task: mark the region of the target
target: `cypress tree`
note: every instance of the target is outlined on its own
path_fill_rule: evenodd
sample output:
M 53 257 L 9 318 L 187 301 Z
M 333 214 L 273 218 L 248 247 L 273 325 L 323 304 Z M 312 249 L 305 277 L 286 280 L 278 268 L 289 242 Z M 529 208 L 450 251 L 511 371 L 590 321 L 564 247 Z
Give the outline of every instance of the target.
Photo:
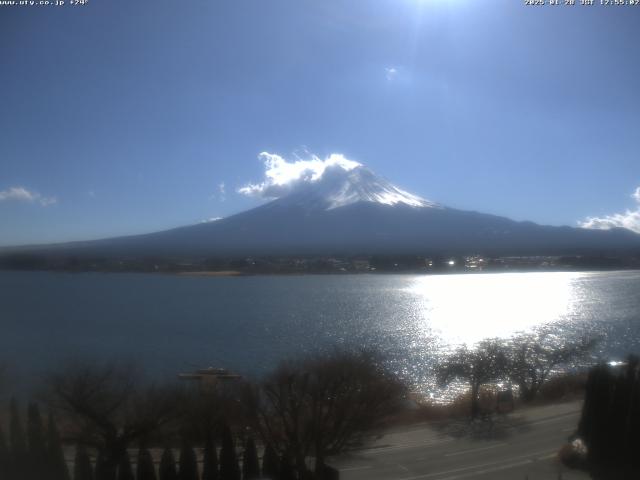
M 47 450 L 49 477 L 53 480 L 71 480 L 65 459 L 63 450 L 57 426 L 52 413 L 49 413 L 48 419 L 47 438 Z
M 74 466 L 74 480 L 94 480 L 93 470 L 89 456 L 85 448 L 81 445 L 77 445 Z
M 9 477 L 9 467 L 10 455 L 8 446 L 6 442 L 3 430 L 0 425 L 0 478 L 5 478 Z
M 254 480 L 260 478 L 260 472 L 258 456 L 256 446 L 253 438 L 249 437 L 246 443 L 244 452 L 243 457 L 243 480 Z
M 231 431 L 229 427 L 226 424 L 223 428 L 221 452 L 220 453 L 220 480 L 240 480 L 241 475 L 235 450 L 234 443 Z
M 280 460 L 279 476 L 278 479 L 281 480 L 295 480 L 295 473 L 292 466 L 291 460 L 286 451 L 282 456 Z
M 28 464 L 27 459 L 27 450 L 24 431 L 20 418 L 18 405 L 16 400 L 12 397 L 10 404 L 10 423 L 9 427 L 10 451 L 11 455 L 10 464 L 11 462 L 10 471 L 15 477 L 24 478 L 26 473 Z
M 175 459 L 172 451 L 170 448 L 166 448 L 163 453 L 161 459 L 159 471 L 159 480 L 178 480 L 178 475 L 177 473 Z
M 209 431 L 206 436 L 203 458 L 203 467 L 202 480 L 219 480 L 218 467 L 218 462 L 216 449 L 212 434 Z
M 116 480 L 116 469 L 107 461 L 105 452 L 99 449 L 97 460 L 96 458 L 95 473 L 95 480 Z
M 47 456 L 47 450 L 45 440 L 44 428 L 38 405 L 32 402 L 28 407 L 27 414 L 27 433 L 29 457 L 30 468 L 33 478 L 38 480 L 43 478 L 48 473 Z
M 263 454 L 262 471 L 264 477 L 271 479 L 277 479 L 279 476 L 279 460 L 277 455 L 275 451 L 271 445 L 267 444 Z
M 198 480 L 198 472 L 196 455 L 190 444 L 185 440 L 183 440 L 179 461 L 179 480 Z
M 128 451 L 125 450 L 120 460 L 118 467 L 118 471 L 117 480 L 135 480 L 129 454 L 128 455 Z
M 138 453 L 138 458 L 136 476 L 136 480 L 156 480 L 156 475 L 152 457 L 150 452 L 145 446 L 141 446 Z
M 640 455 L 634 454 L 636 452 L 640 452 L 640 439 L 637 433 L 640 432 L 640 364 L 637 360 L 634 363 L 634 374 L 631 380 L 632 385 L 630 403 L 630 421 L 629 419 L 630 438 L 628 439 L 627 446 L 632 465 L 637 471 L 640 471 Z
M 585 388 L 585 399 L 578 430 L 588 447 L 588 460 L 591 465 L 600 465 L 606 460 L 606 456 L 609 428 L 609 415 L 611 404 L 613 378 L 609 365 L 599 365 L 590 369 Z
M 590 369 L 585 389 L 585 398 L 578 430 L 578 434 L 583 438 L 587 446 L 587 457 L 593 478 L 640 478 L 640 460 L 637 454 L 640 441 L 636 433 L 640 427 L 640 361 L 631 355 L 624 370 L 613 368 L 607 365 L 599 365 Z
M 613 393 L 610 400 L 608 419 L 608 427 L 606 448 L 606 452 L 605 456 L 608 464 L 624 465 L 625 461 L 624 455 L 625 451 L 624 447 L 628 417 L 628 403 L 631 393 L 630 386 L 627 381 L 627 377 L 618 373 L 612 380 L 612 385 Z

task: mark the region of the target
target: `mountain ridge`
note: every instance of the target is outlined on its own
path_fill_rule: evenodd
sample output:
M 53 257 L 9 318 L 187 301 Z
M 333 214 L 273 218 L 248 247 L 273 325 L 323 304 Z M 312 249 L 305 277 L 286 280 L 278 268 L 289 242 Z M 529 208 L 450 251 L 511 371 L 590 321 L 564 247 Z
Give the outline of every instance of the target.
M 246 256 L 269 255 L 386 254 L 431 254 L 540 255 L 593 254 L 616 252 L 640 252 L 640 235 L 626 229 L 594 230 L 566 226 L 562 227 L 540 225 L 526 221 L 520 222 L 496 215 L 450 208 L 405 191 L 361 165 L 350 166 L 331 165 L 316 177 L 306 176 L 291 185 L 285 195 L 252 209 L 215 221 L 180 227 L 158 232 L 97 240 L 4 249 L 0 253 L 29 251 L 58 255 L 125 257 L 160 256 Z

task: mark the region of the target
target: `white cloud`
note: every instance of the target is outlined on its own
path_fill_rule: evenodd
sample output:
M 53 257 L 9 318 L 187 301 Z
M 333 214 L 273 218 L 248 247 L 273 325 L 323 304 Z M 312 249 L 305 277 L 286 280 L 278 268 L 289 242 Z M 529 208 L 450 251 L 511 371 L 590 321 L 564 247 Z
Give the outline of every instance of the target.
M 48 206 L 56 204 L 58 203 L 57 197 L 44 197 L 40 196 L 38 200 L 39 203 L 43 206 Z
M 298 159 L 289 162 L 279 155 L 266 152 L 261 152 L 258 157 L 265 163 L 265 179 L 260 183 L 254 184 L 250 183 L 238 189 L 241 194 L 266 198 L 278 198 L 289 193 L 302 183 L 314 182 L 320 179 L 327 169 L 340 168 L 348 171 L 362 165 L 360 163 L 348 159 L 341 154 L 331 154 L 323 160 L 315 155 L 309 154 L 309 159 Z
M 201 220 L 201 223 L 208 223 L 218 221 L 223 219 L 223 217 L 211 217 L 203 220 Z
M 640 233 L 640 187 L 638 187 L 631 196 L 638 204 L 635 209 L 628 209 L 622 213 L 618 213 L 601 217 L 589 217 L 579 223 L 581 227 L 585 228 L 598 229 L 625 228 Z
M 397 68 L 395 67 L 386 67 L 385 70 L 385 75 L 387 80 L 389 81 L 393 81 L 397 76 L 399 72 Z
M 0 191 L 0 201 L 10 200 L 14 200 L 31 202 L 35 200 L 35 195 L 23 187 L 11 187 L 6 190 Z
M 217 184 L 216 189 L 209 197 L 209 200 L 219 201 L 221 202 L 225 202 L 227 197 L 226 196 L 227 191 L 226 190 L 226 186 L 225 182 L 221 182 Z
M 17 187 L 11 187 L 5 190 L 0 191 L 0 202 L 5 201 L 19 201 L 31 203 L 38 203 L 44 207 L 58 203 L 56 197 L 46 197 L 36 192 L 30 191 L 23 187 L 19 186 Z

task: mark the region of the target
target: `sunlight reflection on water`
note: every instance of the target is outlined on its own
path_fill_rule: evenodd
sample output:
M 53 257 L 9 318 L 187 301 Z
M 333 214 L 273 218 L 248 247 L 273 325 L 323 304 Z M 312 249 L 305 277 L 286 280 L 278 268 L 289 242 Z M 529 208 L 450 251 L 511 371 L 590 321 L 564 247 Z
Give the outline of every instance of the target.
M 458 275 L 419 277 L 406 290 L 415 296 L 414 305 L 422 320 L 422 326 L 426 333 L 440 337 L 446 344 L 475 343 L 487 337 L 508 337 L 517 332 L 530 330 L 534 327 L 566 319 L 575 311 L 579 296 L 575 290 L 576 281 L 582 277 L 582 273 L 553 272 L 544 273 Z
M 640 271 L 612 272 L 553 272 L 447 275 L 418 275 L 414 274 L 223 277 L 195 277 L 130 274 L 68 274 L 45 272 L 0 272 L 0 315 L 3 329 L 0 338 L 0 362 L 11 361 L 14 369 L 21 369 L 21 378 L 36 378 L 42 371 L 70 358 L 87 359 L 127 358 L 139 363 L 152 374 L 169 377 L 194 366 L 222 366 L 256 378 L 271 371 L 281 360 L 316 352 L 329 352 L 336 347 L 369 348 L 381 351 L 391 369 L 409 381 L 418 390 L 433 391 L 433 367 L 462 342 L 472 345 L 488 337 L 508 338 L 519 332 L 547 326 L 559 341 L 568 341 L 584 334 L 602 339 L 595 354 L 603 358 L 622 361 L 628 353 L 640 353 Z

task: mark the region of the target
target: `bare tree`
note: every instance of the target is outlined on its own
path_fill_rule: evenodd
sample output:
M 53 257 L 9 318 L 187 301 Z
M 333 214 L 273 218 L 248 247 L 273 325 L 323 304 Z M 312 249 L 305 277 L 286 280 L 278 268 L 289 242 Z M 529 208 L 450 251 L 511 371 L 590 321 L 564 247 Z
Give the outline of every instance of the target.
M 510 341 L 506 347 L 508 378 L 518 386 L 520 398 L 527 403 L 534 399 L 551 373 L 556 369 L 585 359 L 595 347 L 597 340 L 587 337 L 571 342 L 558 337 L 548 330 L 542 330 L 537 332 L 519 335 Z
M 57 374 L 51 375 L 49 381 L 52 406 L 62 412 L 72 427 L 71 435 L 76 442 L 94 447 L 100 450 L 106 470 L 113 471 L 122 459 L 130 443 L 146 436 L 175 418 L 178 393 L 176 389 L 168 387 L 159 388 L 153 385 L 143 385 L 135 370 L 127 365 L 106 365 L 72 366 Z
M 209 388 L 185 388 L 182 393 L 180 409 L 181 417 L 181 435 L 196 443 L 204 443 L 209 435 L 214 431 L 219 434 L 224 425 L 229 425 L 241 432 L 247 425 L 247 417 L 243 400 L 247 386 L 246 382 L 236 379 L 228 381 L 221 381 Z
M 380 425 L 391 414 L 401 409 L 407 388 L 384 368 L 378 358 L 370 353 L 335 352 L 331 355 L 313 357 L 301 362 L 282 364 L 255 392 L 253 409 L 256 413 L 256 425 L 266 443 L 274 445 L 282 452 L 291 457 L 297 471 L 302 474 L 306 469 L 306 459 L 313 456 L 316 460 L 316 468 L 322 465 L 326 456 L 340 453 L 361 443 L 366 434 Z
M 480 389 L 483 385 L 505 377 L 507 362 L 504 347 L 499 340 L 492 339 L 480 342 L 475 348 L 470 348 L 464 345 L 459 348 L 443 362 L 437 366 L 437 373 L 438 383 L 443 386 L 449 385 L 456 380 L 462 380 L 469 384 L 471 391 L 471 419 L 477 418 L 480 412 Z

